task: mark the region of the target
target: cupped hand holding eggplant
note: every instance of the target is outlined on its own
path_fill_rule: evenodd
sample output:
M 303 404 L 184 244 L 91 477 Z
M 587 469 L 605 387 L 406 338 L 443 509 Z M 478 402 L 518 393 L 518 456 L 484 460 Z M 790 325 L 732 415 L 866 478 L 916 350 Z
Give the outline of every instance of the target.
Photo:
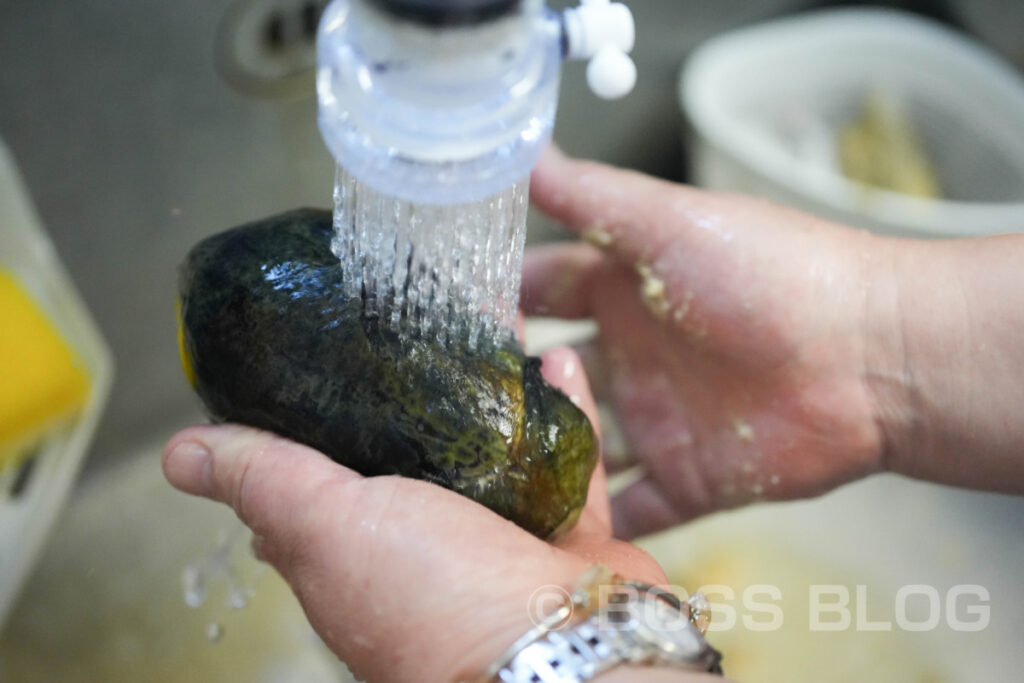
M 575 527 L 552 546 L 469 499 L 431 483 L 398 476 L 364 477 L 307 447 L 253 428 L 228 425 L 191 427 L 175 436 L 165 448 L 163 464 L 166 477 L 180 490 L 229 504 L 253 531 L 259 555 L 274 566 L 291 585 L 316 631 L 361 680 L 407 682 L 473 680 L 541 617 L 535 592 L 544 586 L 570 589 L 589 566 L 599 562 L 624 576 L 654 584 L 668 583 L 663 571 L 651 557 L 631 544 L 613 539 L 603 469 L 600 465 L 591 480 L 587 505 Z M 569 349 L 554 349 L 544 356 L 543 371 L 547 380 L 578 400 L 593 421 L 597 416 L 585 376 L 565 369 L 579 367 L 579 358 Z M 702 680 L 670 672 L 668 681 Z

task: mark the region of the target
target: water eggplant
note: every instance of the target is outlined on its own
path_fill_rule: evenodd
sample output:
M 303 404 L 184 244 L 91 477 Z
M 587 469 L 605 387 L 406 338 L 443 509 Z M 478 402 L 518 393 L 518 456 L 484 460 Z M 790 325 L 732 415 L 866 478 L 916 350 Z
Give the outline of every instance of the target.
M 596 440 L 587 417 L 565 395 L 542 379 L 539 359 L 526 357 L 513 339 L 501 346 L 472 352 L 464 345 L 401 337 L 378 320 L 363 315 L 362 301 L 342 294 L 340 261 L 330 250 L 333 229 L 331 212 L 305 208 L 251 223 L 206 239 L 192 249 L 180 271 L 180 343 L 186 373 L 214 421 L 231 421 L 269 430 L 322 451 L 336 461 L 367 476 L 400 475 L 433 482 L 471 498 L 540 537 L 550 537 L 572 526 L 583 507 L 596 459 Z

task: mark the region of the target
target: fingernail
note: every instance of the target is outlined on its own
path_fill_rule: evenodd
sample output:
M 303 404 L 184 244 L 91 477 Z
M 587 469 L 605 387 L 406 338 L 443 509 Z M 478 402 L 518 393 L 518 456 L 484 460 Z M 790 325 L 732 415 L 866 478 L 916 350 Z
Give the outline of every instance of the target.
M 205 445 L 195 441 L 183 441 L 175 446 L 167 455 L 164 465 L 165 476 L 172 485 L 185 492 L 197 495 L 207 495 L 209 487 L 211 460 L 211 453 Z

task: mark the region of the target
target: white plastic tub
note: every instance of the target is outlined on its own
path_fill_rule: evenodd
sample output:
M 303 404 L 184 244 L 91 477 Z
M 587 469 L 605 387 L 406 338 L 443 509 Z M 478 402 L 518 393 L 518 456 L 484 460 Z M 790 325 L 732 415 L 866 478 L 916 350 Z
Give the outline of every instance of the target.
M 13 272 L 43 310 L 81 360 L 90 380 L 90 392 L 85 406 L 70 423 L 45 438 L 19 494 L 11 495 L 11 476 L 6 476 L 0 483 L 0 628 L 18 592 L 39 554 L 75 479 L 110 391 L 113 369 L 110 352 L 63 268 L 41 225 L 5 145 L 0 140 L 0 267 Z
M 681 104 L 696 133 L 694 169 L 697 183 L 705 187 L 756 194 L 814 212 L 826 218 L 891 234 L 926 237 L 960 236 L 1024 231 L 1024 78 L 982 46 L 931 21 L 891 10 L 827 10 L 727 33 L 706 43 L 686 62 L 680 83 Z M 838 126 L 852 118 L 870 92 L 881 91 L 898 97 L 924 142 L 944 190 L 944 200 L 920 199 L 883 190 L 868 190 L 842 176 L 834 162 L 833 143 Z

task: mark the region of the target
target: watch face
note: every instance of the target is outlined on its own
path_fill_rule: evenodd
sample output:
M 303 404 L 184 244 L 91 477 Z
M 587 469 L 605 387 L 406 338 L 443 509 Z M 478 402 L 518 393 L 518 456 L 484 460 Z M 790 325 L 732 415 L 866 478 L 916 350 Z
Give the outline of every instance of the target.
M 639 591 L 634 594 L 631 611 L 633 615 L 635 632 L 638 639 L 646 642 L 649 646 L 658 650 L 668 659 L 675 661 L 697 661 L 706 647 L 706 643 L 697 629 L 690 621 L 688 609 L 684 607 L 675 596 L 656 588 L 652 590 Z

